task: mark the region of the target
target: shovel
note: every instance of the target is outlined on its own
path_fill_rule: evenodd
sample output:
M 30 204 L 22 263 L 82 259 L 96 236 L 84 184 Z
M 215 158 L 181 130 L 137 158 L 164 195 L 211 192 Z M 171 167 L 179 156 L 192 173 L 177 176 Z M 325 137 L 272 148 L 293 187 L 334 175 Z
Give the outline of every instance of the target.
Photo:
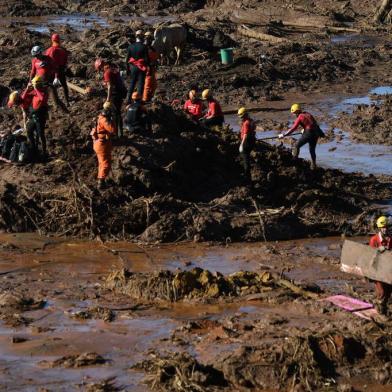
M 257 139 L 263 141 L 267 140 L 271 140 L 276 139 L 279 137 L 277 136 L 272 136 L 274 137 L 270 137 L 259 139 Z M 299 131 L 298 133 L 294 133 L 288 136 L 302 135 L 301 134 Z

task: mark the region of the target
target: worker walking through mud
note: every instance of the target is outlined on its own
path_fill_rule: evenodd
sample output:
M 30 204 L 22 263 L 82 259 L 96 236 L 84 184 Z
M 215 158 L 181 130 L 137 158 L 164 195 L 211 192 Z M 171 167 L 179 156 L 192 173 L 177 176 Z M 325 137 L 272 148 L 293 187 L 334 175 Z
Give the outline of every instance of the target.
M 317 122 L 311 114 L 302 110 L 300 104 L 293 104 L 291 107 L 291 114 L 296 116 L 296 119 L 293 125 L 287 132 L 279 134 L 279 139 L 283 138 L 291 134 L 301 126 L 303 129 L 303 133 L 301 137 L 296 144 L 293 150 L 293 157 L 298 158 L 301 147 L 308 143 L 309 147 L 309 151 L 311 156 L 311 168 L 312 170 L 316 169 L 316 147 L 319 137 L 323 137 L 324 135 Z
M 392 250 L 392 239 L 391 235 L 389 231 L 389 224 L 387 216 L 382 216 L 377 219 L 376 225 L 378 229 L 378 233 L 371 237 L 369 244 L 372 248 L 376 248 L 379 252 L 390 251 Z M 380 314 L 384 315 L 388 315 L 388 302 L 391 296 L 392 292 L 392 285 L 379 281 L 372 281 L 375 283 L 376 297 L 377 295 L 376 307 Z
M 138 92 L 140 96 L 143 96 L 146 75 L 149 67 L 148 50 L 147 46 L 143 42 L 143 32 L 139 29 L 135 34 L 136 38 L 136 42 L 130 45 L 127 52 L 126 63 L 127 75 L 130 75 L 130 79 L 131 77 L 127 98 L 125 102 L 130 103 L 132 94 L 136 86 Z
M 202 93 L 202 99 L 207 101 L 208 107 L 207 113 L 205 115 L 202 119 L 202 123 L 207 127 L 218 126 L 222 126 L 224 122 L 224 117 L 223 112 L 219 103 L 213 96 L 211 91 L 209 89 L 205 89 Z
M 144 86 L 143 99 L 144 102 L 149 102 L 154 96 L 155 92 L 157 88 L 157 71 L 159 55 L 152 45 L 153 39 L 153 34 L 149 31 L 145 33 L 145 40 L 144 44 L 145 44 L 148 50 L 148 60 L 149 66 L 146 74 Z
M 66 72 L 68 61 L 68 52 L 64 48 L 60 46 L 60 35 L 56 33 L 51 36 L 52 45 L 45 51 L 45 55 L 52 59 L 57 70 L 57 77 L 63 90 L 65 99 L 67 105 L 69 105 L 69 91 L 66 78 Z M 57 82 L 55 88 L 58 84 Z
M 238 116 L 241 121 L 240 141 L 239 151 L 244 171 L 245 176 L 247 180 L 251 180 L 251 175 L 250 154 L 253 149 L 255 145 L 256 137 L 256 132 L 255 134 L 256 126 L 254 120 L 250 118 L 246 108 L 242 107 L 238 110 Z
M 109 102 L 105 102 L 103 106 L 103 111 L 98 117 L 96 127 L 94 127 L 90 134 L 93 140 L 93 148 L 97 156 L 98 164 L 98 188 L 103 189 L 106 184 L 106 179 L 111 169 L 111 160 L 112 144 L 111 139 L 117 132 L 116 124 L 113 111 L 113 105 Z

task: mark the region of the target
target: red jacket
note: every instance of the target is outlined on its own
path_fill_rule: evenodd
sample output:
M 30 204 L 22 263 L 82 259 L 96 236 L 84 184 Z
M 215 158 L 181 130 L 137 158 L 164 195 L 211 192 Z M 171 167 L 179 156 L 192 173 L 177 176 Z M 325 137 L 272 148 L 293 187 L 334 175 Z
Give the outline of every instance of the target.
M 62 68 L 63 68 L 67 65 L 68 61 L 68 52 L 63 48 L 57 45 L 53 45 L 45 51 L 45 55 L 46 55 L 52 59 L 57 69 Z
M 184 105 L 184 109 L 187 113 L 191 114 L 194 118 L 198 120 L 199 119 L 202 117 L 202 110 L 203 106 L 201 101 L 198 99 L 196 99 L 193 103 L 190 99 L 186 101 Z
M 46 81 L 50 81 L 54 78 L 56 73 L 57 73 L 57 68 L 52 58 L 48 56 L 44 56 L 44 59 L 40 60 L 37 58 L 33 58 L 32 61 L 30 76 L 31 80 L 34 76 L 42 76 Z
M 293 132 L 300 126 L 306 131 L 312 131 L 317 129 L 318 125 L 316 121 L 313 116 L 309 113 L 305 112 L 303 112 L 299 114 L 292 127 L 286 132 L 285 136 L 289 135 Z
M 248 118 L 242 122 L 241 131 L 240 135 L 241 141 L 243 141 L 245 137 L 249 137 L 254 138 L 255 136 L 256 125 L 254 121 L 252 119 Z
M 223 115 L 223 113 L 220 105 L 215 99 L 211 99 L 208 103 L 208 111 L 205 117 L 208 118 L 218 117 L 222 117 Z
M 371 238 L 369 244 L 372 248 L 378 248 L 382 246 L 383 246 L 388 250 L 392 250 L 392 238 L 388 235 L 383 239 L 380 232 L 372 237 Z
M 30 90 L 26 90 L 22 93 L 21 98 L 22 102 L 20 106 L 24 109 L 26 110 L 30 107 L 34 108 L 33 109 L 33 110 L 37 110 L 48 105 L 48 93 L 46 89 L 39 89 L 41 90 L 36 89 L 32 89 Z

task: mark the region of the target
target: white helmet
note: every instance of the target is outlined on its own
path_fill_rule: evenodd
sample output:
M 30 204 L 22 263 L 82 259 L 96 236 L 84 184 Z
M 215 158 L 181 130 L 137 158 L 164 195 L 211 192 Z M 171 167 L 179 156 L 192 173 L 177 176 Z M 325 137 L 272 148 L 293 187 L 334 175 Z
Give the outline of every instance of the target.
M 34 46 L 31 51 L 31 55 L 34 57 L 38 55 L 39 54 L 43 53 L 43 48 L 40 46 Z

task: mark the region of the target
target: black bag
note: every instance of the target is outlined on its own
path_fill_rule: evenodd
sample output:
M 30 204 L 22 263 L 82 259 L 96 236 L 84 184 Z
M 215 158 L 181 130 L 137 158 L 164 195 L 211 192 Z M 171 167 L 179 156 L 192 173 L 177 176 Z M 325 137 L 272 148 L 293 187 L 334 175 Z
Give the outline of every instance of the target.
M 17 161 L 19 163 L 27 163 L 31 162 L 32 156 L 31 150 L 29 145 L 26 141 L 22 141 L 20 144 Z
M 316 131 L 316 135 L 321 138 L 325 138 L 326 136 L 325 134 L 320 127 L 320 126 L 317 125 Z
M 9 159 L 13 145 L 14 145 L 16 138 L 14 135 L 10 134 L 1 139 L 1 148 L 0 153 L 3 158 Z
M 20 146 L 20 144 L 16 139 L 13 144 L 10 152 L 9 159 L 12 162 L 18 162 L 18 157 Z

